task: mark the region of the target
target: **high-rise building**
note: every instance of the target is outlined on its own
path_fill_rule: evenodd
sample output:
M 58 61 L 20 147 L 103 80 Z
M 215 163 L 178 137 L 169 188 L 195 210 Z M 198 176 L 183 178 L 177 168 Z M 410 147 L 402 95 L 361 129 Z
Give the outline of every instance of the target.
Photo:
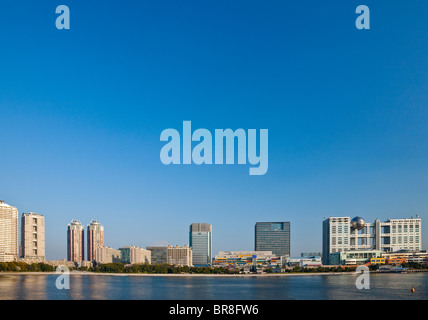
M 7 262 L 16 260 L 18 257 L 18 212 L 17 208 L 4 203 L 4 201 L 0 199 L 0 262 Z
M 285 256 L 290 255 L 290 222 L 257 222 L 255 226 L 255 251 L 272 251 L 274 255 Z
M 79 220 L 72 220 L 68 226 L 67 233 L 67 261 L 79 262 L 84 261 L 84 227 Z
M 194 266 L 211 265 L 212 263 L 212 225 L 207 223 L 193 223 L 190 225 L 189 238 L 190 247 L 192 250 L 193 258 L 192 258 Z
M 104 228 L 98 221 L 92 220 L 88 226 L 87 224 L 87 260 L 91 262 L 96 261 L 97 261 L 97 249 L 99 246 L 103 247 L 104 245 Z
M 41 261 L 45 260 L 45 219 L 43 215 L 36 213 L 30 212 L 32 213 L 23 213 L 21 220 L 21 258 L 28 259 L 33 259 Z
M 420 251 L 422 242 L 421 231 L 421 220 L 417 215 L 416 218 L 392 219 L 382 222 L 377 218 L 374 223 L 367 223 L 362 217 L 356 217 L 352 219 L 349 217 L 332 217 L 326 218 L 323 222 L 323 264 L 331 264 L 330 255 L 338 252 L 357 251 L 367 251 L 371 250 L 383 252 L 395 252 L 401 250 Z

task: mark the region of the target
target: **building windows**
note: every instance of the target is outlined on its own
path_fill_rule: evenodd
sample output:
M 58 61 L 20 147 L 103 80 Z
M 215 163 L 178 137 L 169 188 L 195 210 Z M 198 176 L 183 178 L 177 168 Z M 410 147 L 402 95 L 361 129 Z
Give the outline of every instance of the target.
M 382 226 L 381 229 L 381 233 L 385 234 L 389 234 L 390 232 L 390 226 Z
M 283 226 L 282 223 L 272 223 L 271 225 L 271 229 L 272 231 L 283 230 Z
M 272 251 L 276 255 L 282 256 L 290 254 L 290 222 L 257 222 L 255 228 L 255 251 Z
M 366 239 L 367 238 L 358 238 L 358 245 L 366 245 L 367 244 Z

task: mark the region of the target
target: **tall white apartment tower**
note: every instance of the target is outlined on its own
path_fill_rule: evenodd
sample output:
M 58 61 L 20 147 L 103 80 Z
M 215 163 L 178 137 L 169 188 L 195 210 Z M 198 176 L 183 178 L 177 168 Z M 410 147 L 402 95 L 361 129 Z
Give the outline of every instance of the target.
M 21 258 L 28 259 L 45 260 L 45 219 L 43 215 L 35 213 L 23 213 L 21 220 Z
M 18 212 L 17 208 L 4 203 L 4 201 L 0 199 L 0 262 L 7 262 L 16 260 L 18 257 Z

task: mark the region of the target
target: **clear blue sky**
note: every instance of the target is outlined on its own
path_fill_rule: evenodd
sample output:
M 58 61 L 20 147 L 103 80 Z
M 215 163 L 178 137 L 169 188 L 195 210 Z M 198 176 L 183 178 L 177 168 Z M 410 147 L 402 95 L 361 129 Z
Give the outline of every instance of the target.
M 368 220 L 422 216 L 424 234 L 428 229 L 428 4 L 426 0 L 396 1 L 224 1 L 45 1 L 3 1 L 0 6 L 0 142 L 0 198 L 17 207 L 20 213 L 34 211 L 45 215 L 47 259 L 66 258 L 66 226 L 73 219 L 79 219 L 86 225 L 93 218 L 105 225 L 106 245 L 117 248 L 126 245 L 146 246 L 161 241 L 182 245 L 188 243 L 188 227 L 191 222 L 213 223 L 213 250 L 254 250 L 254 224 L 259 221 L 291 221 L 291 254 L 321 250 L 321 226 L 323 217 L 332 215 L 361 216 Z M 193 128 L 220 129 L 269 129 L 269 170 L 265 176 L 250 176 L 246 165 L 164 166 L 160 161 L 160 133 L 167 128 L 180 129 L 184 120 L 191 120 Z M 55 29 L 55 7 L 60 4 L 69 5 L 71 13 L 71 30 Z M 371 30 L 357 30 L 355 8 L 361 4 L 368 5 L 371 11 Z M 428 237 L 423 236 L 423 248 L 428 249 Z

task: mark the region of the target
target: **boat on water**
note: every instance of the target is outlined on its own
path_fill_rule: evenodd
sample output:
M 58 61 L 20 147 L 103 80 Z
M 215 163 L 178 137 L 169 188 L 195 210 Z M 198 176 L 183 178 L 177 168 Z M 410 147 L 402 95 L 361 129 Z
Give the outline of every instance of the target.
M 396 268 L 392 270 L 392 272 L 397 273 L 407 273 L 407 268 L 397 267 Z
M 383 266 L 378 268 L 378 272 L 383 273 L 407 273 L 408 268 L 404 268 L 400 266 Z

